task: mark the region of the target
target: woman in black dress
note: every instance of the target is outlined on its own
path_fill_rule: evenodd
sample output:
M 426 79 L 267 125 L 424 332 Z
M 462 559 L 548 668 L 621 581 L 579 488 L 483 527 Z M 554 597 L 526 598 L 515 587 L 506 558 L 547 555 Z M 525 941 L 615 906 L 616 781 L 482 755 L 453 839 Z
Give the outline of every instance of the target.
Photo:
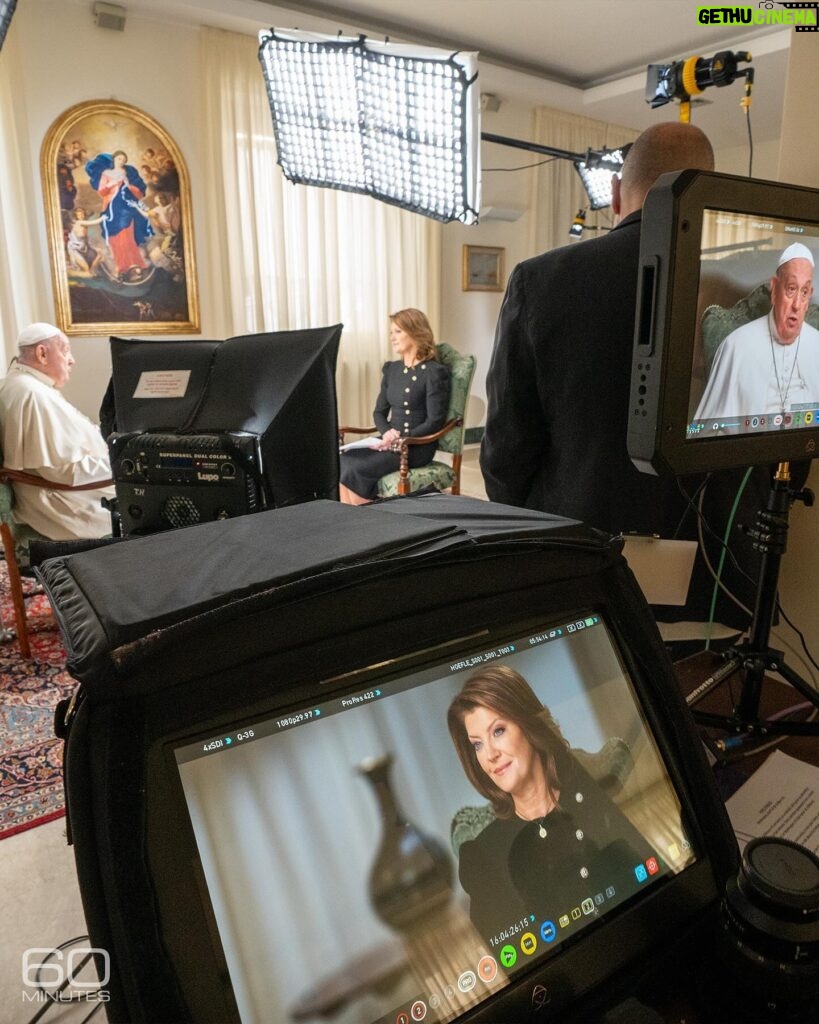
M 396 444 L 403 436 L 422 437 L 435 432 L 443 426 L 449 402 L 450 382 L 449 369 L 438 361 L 433 333 L 426 315 L 419 310 L 410 308 L 391 314 L 390 341 L 398 359 L 384 364 L 381 388 L 373 414 L 380 439 L 373 447 L 352 449 L 340 455 L 340 500 L 349 504 L 363 504 L 376 498 L 379 478 L 399 469 L 399 456 Z M 438 444 L 434 443 L 409 446 L 408 458 L 410 468 L 418 468 L 432 461 Z
M 651 846 L 574 757 L 549 709 L 542 704 L 525 679 L 506 665 L 483 667 L 468 680 L 449 708 L 447 725 L 469 782 L 492 803 L 496 817 L 475 838 L 462 844 L 459 851 L 459 878 L 470 899 L 470 917 L 480 933 L 490 943 L 514 921 L 553 917 L 591 900 L 595 915 L 599 912 L 594 895 L 612 890 L 621 898 L 638 888 L 633 869 L 655 855 Z

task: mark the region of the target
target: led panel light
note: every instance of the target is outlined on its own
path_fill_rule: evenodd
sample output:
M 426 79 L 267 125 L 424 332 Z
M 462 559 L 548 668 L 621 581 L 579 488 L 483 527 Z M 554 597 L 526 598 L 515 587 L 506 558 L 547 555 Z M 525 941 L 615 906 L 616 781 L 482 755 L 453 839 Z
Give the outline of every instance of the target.
M 591 210 L 598 210 L 610 206 L 612 198 L 611 179 L 613 174 L 621 170 L 630 145 L 612 150 L 604 149 L 600 151 L 588 150 L 585 159 L 574 162 L 575 168 L 580 176 L 589 199 Z
M 17 0 L 0 0 L 0 48 L 2 48 L 11 19 L 15 9 Z
M 362 37 L 335 37 L 273 29 L 260 33 L 259 57 L 267 87 L 279 163 L 289 181 L 362 193 L 441 221 L 475 222 L 480 204 L 480 161 L 479 90 L 477 84 L 477 54 L 373 42 Z

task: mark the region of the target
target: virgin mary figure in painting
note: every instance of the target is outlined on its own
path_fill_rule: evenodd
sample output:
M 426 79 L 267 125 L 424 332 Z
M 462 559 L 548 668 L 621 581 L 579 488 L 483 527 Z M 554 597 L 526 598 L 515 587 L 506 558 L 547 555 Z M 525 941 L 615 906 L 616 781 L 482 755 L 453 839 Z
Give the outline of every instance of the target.
M 91 186 L 102 196 L 103 208 L 100 226 L 113 258 L 117 276 L 123 280 L 138 280 L 149 266 L 139 246 L 145 242 L 153 233 L 144 202 L 147 186 L 133 165 L 128 164 L 125 151 L 117 150 L 113 154 L 101 153 L 85 165 Z

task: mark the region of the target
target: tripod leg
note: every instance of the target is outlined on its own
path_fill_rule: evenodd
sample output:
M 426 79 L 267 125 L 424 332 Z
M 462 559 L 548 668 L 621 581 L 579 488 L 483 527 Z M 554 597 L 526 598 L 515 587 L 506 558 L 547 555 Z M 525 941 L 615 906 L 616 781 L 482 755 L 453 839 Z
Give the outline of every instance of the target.
M 819 709 L 819 692 L 793 670 L 788 666 L 783 663 L 777 663 L 776 667 L 771 666 L 772 670 L 777 672 L 796 690 L 812 704 Z
M 759 707 L 766 665 L 765 660 L 759 655 L 752 655 L 745 660 L 743 667 L 744 676 L 741 694 L 736 706 L 735 712 L 738 718 L 744 721 L 755 721 L 759 716 Z

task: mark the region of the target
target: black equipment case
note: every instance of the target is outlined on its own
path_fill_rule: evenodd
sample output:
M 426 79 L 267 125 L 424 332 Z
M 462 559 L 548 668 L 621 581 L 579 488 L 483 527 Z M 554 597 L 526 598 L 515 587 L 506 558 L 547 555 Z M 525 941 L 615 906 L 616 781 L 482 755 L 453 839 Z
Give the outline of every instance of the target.
M 621 555 L 621 542 L 569 520 L 460 497 L 429 494 L 354 509 L 324 500 L 132 540 L 45 562 L 38 572 L 58 619 L 78 689 L 69 705 L 58 710 L 58 733 L 64 736 L 67 815 L 91 944 L 110 953 L 109 1021 L 234 1020 L 235 1008 L 222 992 L 207 926 L 189 927 L 199 918 L 197 881 L 173 850 L 175 826 L 166 816 L 167 767 L 159 747 L 167 739 L 236 721 L 239 716 L 315 690 L 318 682 L 413 653 L 422 641 L 442 645 L 466 632 L 546 620 L 574 608 L 597 608 L 606 618 L 678 794 L 699 852 L 698 882 L 667 887 L 666 902 L 622 932 L 600 930 L 605 950 L 592 937 L 572 954 L 599 991 L 601 979 L 612 986 L 632 961 L 668 945 L 672 923 L 689 929 L 712 910 L 738 862 L 734 837 L 648 606 Z M 529 987 L 511 985 L 503 997 L 472 1010 L 462 1020 L 513 1021 L 528 1017 Z M 187 908 L 183 958 L 173 933 L 175 907 Z M 286 1013 L 272 1006 L 267 1021 L 288 1020 Z

